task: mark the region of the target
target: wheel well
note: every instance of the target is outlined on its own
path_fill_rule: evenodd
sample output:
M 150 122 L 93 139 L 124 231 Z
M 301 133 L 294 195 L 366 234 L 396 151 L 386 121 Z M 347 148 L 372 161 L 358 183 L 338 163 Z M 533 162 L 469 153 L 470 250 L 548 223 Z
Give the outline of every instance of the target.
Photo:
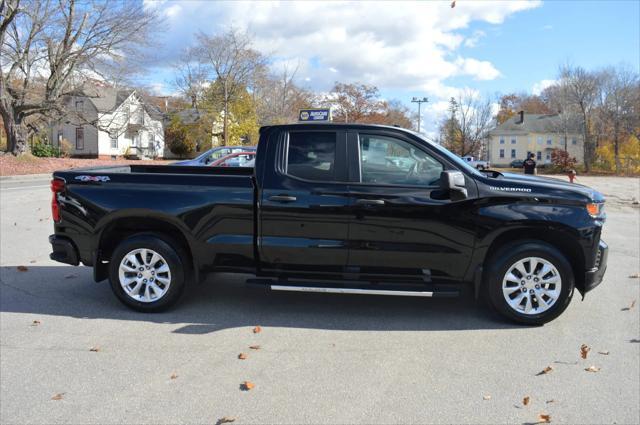
M 584 288 L 585 268 L 585 260 L 582 249 L 577 240 L 571 237 L 565 232 L 550 232 L 546 229 L 529 228 L 508 231 L 502 234 L 494 240 L 487 250 L 487 255 L 485 262 L 489 261 L 492 255 L 500 249 L 503 245 L 519 240 L 536 240 L 548 243 L 560 251 L 567 259 L 571 264 L 574 275 L 576 289 Z M 488 270 L 485 265 L 484 270 Z
M 110 261 L 112 254 L 119 243 L 125 239 L 135 234 L 146 233 L 152 233 L 167 237 L 170 241 L 178 245 L 187 256 L 187 269 L 193 273 L 197 273 L 194 267 L 193 257 L 189 244 L 182 231 L 176 226 L 164 220 L 143 217 L 124 218 L 115 220 L 107 225 L 102 232 L 100 240 L 98 244 L 99 256 L 99 261 L 93 267 L 101 267 L 97 275 L 99 277 L 106 278 L 107 267 L 103 267 L 102 261 Z

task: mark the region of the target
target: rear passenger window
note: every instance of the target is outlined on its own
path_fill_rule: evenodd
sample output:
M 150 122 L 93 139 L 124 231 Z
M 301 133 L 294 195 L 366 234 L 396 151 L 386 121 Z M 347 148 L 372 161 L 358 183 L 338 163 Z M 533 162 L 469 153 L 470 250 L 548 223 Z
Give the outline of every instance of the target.
M 336 142 L 337 136 L 335 132 L 293 132 L 289 134 L 289 140 L 287 158 L 287 174 L 307 180 L 324 181 L 331 181 L 335 180 L 335 172 Z

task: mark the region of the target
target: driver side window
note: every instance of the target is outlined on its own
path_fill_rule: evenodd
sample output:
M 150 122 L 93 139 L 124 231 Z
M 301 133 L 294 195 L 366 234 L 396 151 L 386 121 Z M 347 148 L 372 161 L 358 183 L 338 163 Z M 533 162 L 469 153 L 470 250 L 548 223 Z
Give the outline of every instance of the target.
M 406 185 L 427 186 L 436 185 L 440 178 L 440 174 L 443 170 L 442 164 L 426 153 L 413 145 L 402 140 L 386 136 L 359 134 L 361 172 L 361 179 L 362 183 L 393 185 Z

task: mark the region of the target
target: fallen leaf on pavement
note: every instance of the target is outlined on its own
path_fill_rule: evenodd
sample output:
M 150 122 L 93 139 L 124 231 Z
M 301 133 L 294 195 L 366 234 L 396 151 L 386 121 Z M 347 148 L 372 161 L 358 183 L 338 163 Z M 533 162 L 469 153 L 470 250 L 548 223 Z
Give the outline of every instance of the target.
M 175 372 L 171 374 L 170 379 L 175 380 L 178 376 Z
M 631 343 L 640 343 L 640 339 L 632 339 L 628 341 Z
M 580 354 L 582 359 L 587 359 L 588 353 L 592 349 L 585 344 L 582 344 L 580 348 Z
M 30 325 L 33 326 L 37 326 L 42 323 L 38 320 L 33 320 L 32 324 Z
M 529 396 L 525 396 L 522 401 L 522 404 L 525 406 L 529 405 L 530 401 L 530 397 Z
M 30 262 L 31 264 L 36 263 L 36 260 L 30 260 Z
M 28 267 L 27 267 L 23 265 L 19 265 L 18 267 L 17 265 L 17 270 L 20 272 L 24 272 L 28 271 Z
M 601 368 L 597 367 L 593 365 L 589 367 L 584 369 L 585 371 L 592 372 L 596 372 L 600 371 Z
M 483 400 L 489 400 L 491 399 L 491 395 L 484 395 L 483 398 Z
M 238 359 L 243 360 L 247 359 L 248 355 L 244 353 L 240 353 L 238 356 Z
M 640 273 L 638 273 L 628 276 L 630 278 L 640 278 Z
M 246 391 L 248 391 L 254 388 L 255 386 L 256 385 L 249 381 L 244 381 L 241 385 L 241 390 Z
M 253 350 L 257 350 L 261 349 L 261 346 L 259 345 L 252 345 L 248 347 Z
M 95 347 L 92 347 L 88 350 L 91 352 L 99 352 L 100 350 L 101 349 L 97 346 L 93 346 Z
M 548 414 L 542 414 L 542 413 L 538 415 L 538 419 L 539 423 L 550 423 L 551 421 L 551 416 Z
M 551 366 L 547 366 L 547 367 L 543 369 L 543 370 L 536 374 L 536 376 L 538 376 L 550 373 L 553 369 Z
M 50 399 L 55 400 L 62 400 L 65 393 L 58 393 L 51 397 L 53 398 Z
M 261 327 L 259 326 L 257 326 L 253 328 L 253 333 L 260 333 L 261 331 Z
M 221 418 L 216 422 L 216 425 L 220 425 L 222 424 L 235 422 L 237 418 L 235 417 L 230 417 L 226 416 Z
M 550 404 L 548 403 L 553 403 L 556 401 L 553 399 L 549 399 L 551 400 L 545 400 L 547 401 L 544 403 Z
M 598 351 L 599 354 L 604 355 L 608 355 L 611 353 L 608 351 Z
M 635 304 L 636 304 L 636 300 L 633 300 L 630 305 L 629 307 L 625 307 L 620 310 L 622 311 L 628 311 L 634 308 Z

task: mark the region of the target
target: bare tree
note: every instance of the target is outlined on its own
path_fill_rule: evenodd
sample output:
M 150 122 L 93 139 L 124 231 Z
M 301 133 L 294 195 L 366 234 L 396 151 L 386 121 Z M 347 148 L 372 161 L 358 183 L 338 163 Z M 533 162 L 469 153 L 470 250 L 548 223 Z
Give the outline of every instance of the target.
M 197 35 L 198 42 L 197 53 L 200 61 L 208 66 L 218 84 L 214 86 L 221 88 L 218 94 L 222 100 L 224 113 L 223 122 L 223 136 L 225 144 L 229 141 L 228 132 L 229 106 L 254 80 L 254 73 L 265 66 L 267 58 L 252 48 L 252 41 L 247 33 L 242 33 L 232 28 L 221 34 L 210 37 L 202 32 Z
M 597 121 L 602 132 L 611 137 L 613 143 L 616 172 L 620 172 L 621 168 L 620 153 L 620 145 L 625 136 L 633 134 L 635 129 L 640 125 L 640 111 L 635 109 L 639 102 L 640 90 L 640 81 L 637 73 L 625 67 L 607 68 L 600 73 L 600 84 L 597 113 Z
M 595 156 L 595 144 L 591 136 L 591 126 L 592 114 L 598 91 L 598 79 L 596 75 L 580 67 L 565 66 L 561 69 L 560 76 L 560 84 L 566 92 L 568 99 L 578 110 L 581 117 L 581 124 L 584 142 L 584 155 L 585 171 L 589 172 Z
M 86 76 L 99 77 L 127 62 L 137 48 L 146 42 L 150 31 L 158 21 L 156 13 L 137 2 L 97 2 L 81 0 L 0 0 L 0 110 L 8 140 L 8 150 L 17 155 L 26 152 L 28 136 L 30 132 L 29 123 L 41 122 L 62 114 L 62 101 Z
M 493 121 L 492 112 L 492 104 L 490 99 L 484 99 L 472 91 L 468 90 L 463 90 L 457 98 L 451 98 L 449 111 L 450 115 L 441 126 L 441 136 L 445 147 L 461 156 L 470 155 L 479 155 L 483 149 L 483 145 L 486 141 Z
M 179 60 L 174 66 L 176 71 L 174 83 L 175 88 L 186 98 L 189 99 L 192 108 L 196 108 L 198 104 L 202 99 L 206 90 L 208 78 L 208 71 L 204 64 L 199 59 L 194 49 L 188 48 L 181 56 Z

